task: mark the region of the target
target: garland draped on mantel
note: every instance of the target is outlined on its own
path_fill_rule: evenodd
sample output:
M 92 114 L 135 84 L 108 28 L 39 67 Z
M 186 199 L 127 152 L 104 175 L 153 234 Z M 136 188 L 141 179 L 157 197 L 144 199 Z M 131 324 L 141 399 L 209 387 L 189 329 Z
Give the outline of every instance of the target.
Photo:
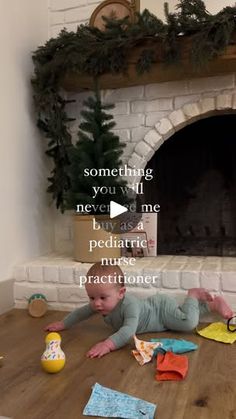
M 76 72 L 89 75 L 95 79 L 105 73 L 125 73 L 127 69 L 129 56 L 134 47 L 140 47 L 140 55 L 137 61 L 136 69 L 138 74 L 148 71 L 153 63 L 160 62 L 160 41 L 161 43 L 161 60 L 167 63 L 178 65 L 178 61 L 181 57 L 179 42 L 180 37 L 191 37 L 191 46 L 189 50 L 189 59 L 195 67 L 203 66 L 210 60 L 218 56 L 228 44 L 234 43 L 234 33 L 236 26 L 236 7 L 227 7 L 215 15 L 208 14 L 203 0 L 180 0 L 175 13 L 169 13 L 168 4 L 165 3 L 166 24 L 146 10 L 141 14 L 137 13 L 136 21 L 131 24 L 127 18 L 120 20 L 112 20 L 106 19 L 106 31 L 101 31 L 96 28 L 85 25 L 80 25 L 76 32 L 69 32 L 65 29 L 55 38 L 50 39 L 44 46 L 40 46 L 33 54 L 33 59 L 35 70 L 32 83 L 37 116 L 37 124 L 48 140 L 48 147 L 46 154 L 53 159 L 54 167 L 49 178 L 49 185 L 48 189 L 57 205 L 63 212 L 65 208 L 64 195 L 70 188 L 70 180 L 67 170 L 69 164 L 68 149 L 72 145 L 71 135 L 68 129 L 68 124 L 72 119 L 67 116 L 66 109 L 67 102 L 61 88 L 61 82 L 64 76 L 70 72 Z

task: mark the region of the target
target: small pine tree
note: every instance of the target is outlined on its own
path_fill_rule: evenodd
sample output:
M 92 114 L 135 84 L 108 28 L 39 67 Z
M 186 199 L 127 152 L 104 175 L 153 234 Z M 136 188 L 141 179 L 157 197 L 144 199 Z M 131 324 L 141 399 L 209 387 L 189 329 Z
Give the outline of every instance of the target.
M 112 132 L 115 125 L 113 120 L 113 116 L 104 111 L 114 108 L 114 105 L 102 104 L 98 90 L 93 97 L 89 97 L 83 104 L 87 107 L 80 113 L 84 120 L 79 126 L 79 130 L 78 135 L 79 139 L 74 146 L 71 147 L 69 154 L 70 163 L 69 170 L 69 174 L 71 185 L 70 189 L 66 195 L 66 205 L 68 209 L 76 209 L 77 204 L 90 204 L 99 205 L 104 204 L 108 206 L 113 197 L 109 193 L 103 195 L 99 192 L 96 198 L 93 198 L 94 192 L 93 187 L 108 187 L 115 188 L 116 194 L 113 199 L 118 201 L 121 205 L 130 202 L 126 196 L 122 194 L 121 187 L 127 186 L 127 182 L 119 176 L 98 176 L 86 175 L 85 169 L 91 170 L 92 169 L 117 169 L 121 167 L 122 163 L 121 156 L 125 145 L 121 143 L 119 137 Z

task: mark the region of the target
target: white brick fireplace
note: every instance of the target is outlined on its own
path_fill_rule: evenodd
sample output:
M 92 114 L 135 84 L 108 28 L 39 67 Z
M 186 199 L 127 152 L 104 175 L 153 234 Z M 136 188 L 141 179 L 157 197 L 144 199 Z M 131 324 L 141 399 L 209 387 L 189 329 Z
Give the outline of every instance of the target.
M 224 76 L 220 76 L 134 87 L 115 90 L 107 90 L 102 92 L 103 101 L 115 103 L 114 117 L 116 122 L 116 131 L 126 144 L 124 160 L 130 167 L 144 168 L 154 154 L 176 132 L 198 120 L 225 113 L 235 113 L 236 103 L 235 74 L 231 74 Z M 47 255 L 16 267 L 15 274 L 15 299 L 17 307 L 26 307 L 28 298 L 35 292 L 41 292 L 46 295 L 51 308 L 69 310 L 85 302 L 86 296 L 84 289 L 79 287 L 79 276 L 85 274 L 89 266 L 74 261 L 72 255 L 72 229 L 71 214 L 62 215 L 55 212 L 55 254 Z M 124 268 L 126 273 L 149 275 L 157 275 L 156 284 L 142 286 L 138 285 L 128 287 L 131 291 L 143 296 L 157 292 L 164 292 L 175 295 L 182 300 L 188 288 L 201 286 L 206 287 L 215 293 L 222 293 L 236 311 L 236 258 L 229 257 L 183 256 L 160 255 L 155 258 L 144 258 L 137 261 L 135 267 Z M 70 110 L 72 115 L 78 115 L 82 107 L 83 100 L 90 93 L 82 93 L 69 96 L 77 99 L 75 103 Z M 72 134 L 76 132 L 78 125 L 78 120 L 71 127 Z
M 174 134 L 183 128 L 199 120 L 226 113 L 236 113 L 236 87 L 235 74 L 227 74 L 222 76 L 175 81 L 138 86 L 113 90 L 103 90 L 102 95 L 102 100 L 107 103 L 115 103 L 115 108 L 113 112 L 116 125 L 115 131 L 126 145 L 122 161 L 131 167 L 144 168 L 164 142 L 168 141 Z M 55 222 L 54 226 L 55 238 L 54 253 L 25 263 L 15 268 L 15 301 L 17 307 L 26 307 L 28 298 L 35 292 L 41 292 L 46 296 L 50 308 L 55 309 L 70 310 L 77 306 L 84 304 L 87 300 L 85 290 L 79 287 L 79 275 L 85 275 L 90 265 L 73 261 L 72 226 L 71 213 L 61 215 L 55 211 L 54 216 Z M 155 258 L 150 257 L 139 259 L 134 267 L 125 267 L 125 273 L 157 276 L 155 283 L 151 285 L 130 285 L 129 290 L 141 296 L 151 295 L 156 292 L 168 293 L 177 296 L 181 302 L 189 288 L 202 286 L 207 288 L 214 293 L 221 293 L 236 311 L 236 258 L 232 257 L 204 256 L 190 256 L 160 255 Z M 79 23 L 86 23 L 99 1 L 89 0 L 51 0 L 49 13 L 50 17 L 50 30 L 51 36 L 56 36 L 63 27 L 74 31 Z M 83 100 L 90 94 L 89 93 L 70 94 L 69 99 L 76 99 L 76 103 L 69 105 L 70 116 L 77 118 L 71 126 L 71 131 L 75 139 L 78 127 L 78 117 L 82 108 Z

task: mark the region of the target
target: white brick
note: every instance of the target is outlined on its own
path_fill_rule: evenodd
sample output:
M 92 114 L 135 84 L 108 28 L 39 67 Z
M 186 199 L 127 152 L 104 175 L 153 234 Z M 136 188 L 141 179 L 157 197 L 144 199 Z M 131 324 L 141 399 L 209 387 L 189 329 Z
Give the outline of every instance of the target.
M 144 157 L 148 162 L 153 155 L 154 153 L 154 151 L 146 142 L 142 141 L 138 143 L 135 148 L 135 151 L 139 156 Z
M 200 95 L 188 95 L 184 96 L 179 96 L 174 99 L 174 108 L 177 109 L 181 108 L 186 104 L 191 103 L 195 103 L 199 101 L 201 97 Z
M 220 271 L 221 267 L 221 258 L 219 257 L 214 257 L 216 258 L 211 257 L 205 259 L 202 265 L 202 270 L 211 271 Z
M 154 151 L 158 150 L 161 145 L 162 145 L 164 141 L 162 136 L 154 129 L 152 129 L 145 135 L 144 140 L 144 141 L 152 147 Z
M 191 121 L 189 122 L 194 122 L 196 120 L 200 117 L 200 111 L 199 107 L 197 103 L 193 103 L 189 104 L 185 104 L 182 109 L 184 113 L 188 120 L 190 119 Z
M 190 93 L 189 92 L 188 85 L 188 81 L 173 81 L 169 82 L 159 83 L 147 85 L 145 87 L 145 97 L 150 98 L 159 98 L 164 97 L 164 98 L 177 96 Z
M 128 162 L 128 166 L 132 168 L 136 167 L 137 168 L 145 168 L 147 161 L 143 158 L 142 158 L 134 152 Z
M 113 103 L 115 103 L 119 101 L 125 101 L 125 100 L 129 101 L 133 99 L 139 99 L 143 97 L 144 93 L 144 87 L 142 86 L 136 86 L 132 87 L 124 88 L 112 90 L 104 90 L 103 93 L 103 98 L 104 102 Z
M 116 125 L 116 129 L 132 128 L 137 127 L 144 124 L 145 116 L 140 114 L 137 114 L 133 115 L 121 115 L 123 116 L 118 115 L 114 118 Z
M 196 93 L 209 91 L 213 90 L 217 90 L 218 91 L 222 89 L 230 89 L 234 87 L 234 77 L 233 73 L 228 75 L 203 78 L 195 79 L 190 80 L 189 85 L 190 93 Z
M 163 262 L 164 265 L 162 266 L 167 266 L 167 264 L 169 264 L 173 258 L 173 256 L 169 255 L 159 255 L 155 258 L 152 258 L 152 261 L 150 265 L 151 266 L 161 267 Z
M 74 281 L 74 272 L 76 264 L 73 265 L 75 266 L 65 266 L 59 267 L 59 282 L 62 283 L 66 284 L 73 283 Z
M 42 265 L 31 264 L 28 269 L 29 281 L 32 282 L 43 282 L 43 269 Z
M 43 269 L 43 278 L 44 282 L 50 282 L 54 283 L 59 282 L 59 267 L 57 266 L 44 266 Z
M 27 309 L 28 305 L 28 301 L 26 300 L 19 300 L 15 298 L 14 307 L 14 308 L 21 309 Z M 1 415 L 0 418 L 1 419 Z
M 216 97 L 216 109 L 218 110 L 227 109 L 231 109 L 232 107 L 232 95 L 230 94 L 221 94 Z
M 178 262 L 173 261 L 173 259 L 167 264 L 166 265 L 165 269 L 168 270 L 179 270 L 185 267 L 185 263 L 184 259 L 183 261 L 176 261 Z
M 168 265 L 171 260 L 172 260 L 173 256 L 167 255 L 159 255 L 156 257 L 150 259 L 152 259 L 151 262 L 148 267 L 151 269 L 158 270 L 156 271 L 163 270 Z
M 147 282 L 144 281 L 143 273 L 143 269 L 141 266 L 139 269 L 138 264 L 140 267 L 140 260 L 136 258 L 136 262 L 135 266 L 130 266 L 130 265 L 123 268 L 123 271 L 126 277 L 126 279 L 125 283 L 127 287 L 131 287 L 146 288 L 150 288 L 151 284 Z
M 175 128 L 179 130 L 180 129 L 186 125 L 186 118 L 182 110 L 180 109 L 175 111 L 174 111 L 170 113 L 168 117 L 170 120 L 172 124 Z
M 92 6 L 81 7 L 68 10 L 64 12 L 65 20 L 66 23 L 79 22 L 87 20 L 89 20 L 94 9 L 94 8 L 93 4 Z
M 182 288 L 187 290 L 191 288 L 195 288 L 199 287 L 199 271 L 190 271 L 184 270 L 181 274 L 181 286 Z
M 131 141 L 134 142 L 138 142 L 143 139 L 146 134 L 150 129 L 150 127 L 139 126 L 141 127 L 133 128 L 131 131 Z
M 156 273 L 155 277 L 158 276 L 158 278 L 154 278 L 154 280 L 152 282 L 151 286 L 155 288 L 160 289 L 161 285 L 161 273 Z
M 222 270 L 222 271 L 227 272 L 236 271 L 236 266 L 233 262 L 232 264 L 228 263 L 227 265 L 223 265 Z
M 52 25 L 63 24 L 64 22 L 64 13 L 62 12 L 54 12 L 50 13 L 50 24 Z
M 209 270 L 207 271 L 201 271 L 200 274 L 200 283 L 202 287 L 206 288 L 211 291 L 219 291 L 220 287 L 220 284 L 221 276 L 220 272 Z
M 124 129 L 118 130 L 114 129 L 113 132 L 113 133 L 119 137 L 121 142 L 129 142 L 130 140 L 130 131 L 128 129 Z
M 110 111 L 109 112 L 114 115 L 120 115 L 127 114 L 129 110 L 129 106 L 128 102 L 117 102 L 115 105 L 114 109 L 113 109 Z
M 184 267 L 184 271 L 189 272 L 193 272 L 198 271 L 198 273 L 201 269 L 201 263 L 199 262 L 189 262 L 191 263 L 187 263 Z
M 145 100 L 139 101 L 135 101 L 131 103 L 131 111 L 134 113 L 139 113 L 156 112 L 166 110 L 172 110 L 173 108 L 173 99 L 169 98 L 164 98 L 166 99 L 159 99 L 148 101 L 143 101 Z
M 215 99 L 214 97 L 210 97 L 208 98 L 204 98 L 199 102 L 199 106 L 201 114 L 205 114 L 214 111 L 216 108 Z
M 28 269 L 27 264 L 23 264 L 15 267 L 14 270 L 13 277 L 17 282 L 26 281 L 28 280 Z
M 224 257 L 214 256 L 206 256 L 204 259 L 204 264 L 208 265 L 214 263 L 216 267 L 220 268 L 224 259 Z M 236 264 L 236 259 L 235 262 Z
M 86 263 L 82 263 L 75 267 L 75 271 L 74 276 L 75 276 L 74 280 L 77 285 L 78 283 L 80 287 L 84 282 L 84 278 L 86 275 L 88 271 L 92 265 L 93 264 Z
M 169 111 L 161 111 L 157 112 L 152 112 L 146 115 L 145 124 L 147 126 L 152 127 L 161 119 L 165 117 L 169 114 Z
M 152 278 L 151 286 L 156 288 L 160 288 L 161 284 L 161 272 L 151 267 L 148 266 L 144 268 L 143 272 L 143 276 L 151 276 Z
M 164 270 L 162 273 L 162 286 L 165 288 L 180 288 L 180 271 L 178 270 L 171 270 L 167 269 L 169 270 Z
M 218 96 L 219 92 L 220 91 L 215 90 L 217 91 L 210 91 L 210 92 L 208 91 L 204 92 L 201 94 L 202 98 L 211 98 L 209 97 L 216 98 Z
M 156 130 L 161 134 L 164 140 L 165 140 L 170 137 L 170 136 L 174 134 L 175 131 L 173 126 L 171 122 L 168 118 L 162 118 L 155 126 Z
M 82 303 L 86 304 L 89 300 L 86 292 L 85 289 L 77 286 L 72 286 L 68 287 L 64 286 L 66 287 L 59 287 L 58 290 L 58 300 L 61 302 L 69 303 L 68 302 Z
M 130 157 L 132 154 L 134 150 L 135 144 L 136 143 L 126 143 L 125 148 L 123 150 L 123 154 L 124 152 L 123 156 L 126 157 Z
M 72 7 L 77 7 L 82 6 L 87 4 L 87 0 L 51 0 L 50 3 L 50 8 L 53 10 L 63 10 L 68 9 Z
M 54 286 L 48 286 L 40 284 L 34 286 L 30 284 L 28 285 L 20 283 L 15 283 L 14 288 L 14 296 L 16 299 L 23 300 L 27 300 L 35 293 L 41 293 L 45 296 L 48 301 L 57 301 L 57 291 Z
M 230 306 L 232 310 L 233 310 L 235 314 L 236 312 L 236 294 L 227 293 L 223 293 L 222 295 L 226 301 Z
M 225 291 L 231 291 L 236 292 L 236 271 L 231 271 L 233 272 L 222 272 L 222 290 Z
M 187 256 L 174 255 L 171 260 L 170 262 L 171 264 L 175 263 L 179 263 L 177 264 L 181 263 L 183 265 L 189 261 L 189 257 Z

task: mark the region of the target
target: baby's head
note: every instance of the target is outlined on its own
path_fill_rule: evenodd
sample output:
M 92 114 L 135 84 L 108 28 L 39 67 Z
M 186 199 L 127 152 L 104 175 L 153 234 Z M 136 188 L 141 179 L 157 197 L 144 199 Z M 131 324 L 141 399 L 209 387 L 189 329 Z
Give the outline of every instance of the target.
M 123 299 L 126 290 L 124 284 L 124 276 L 122 270 L 117 266 L 106 265 L 102 265 L 101 262 L 97 262 L 91 267 L 87 273 L 87 279 L 85 287 L 91 304 L 92 308 L 97 311 L 104 315 L 106 315 L 114 309 L 119 302 L 119 301 Z

